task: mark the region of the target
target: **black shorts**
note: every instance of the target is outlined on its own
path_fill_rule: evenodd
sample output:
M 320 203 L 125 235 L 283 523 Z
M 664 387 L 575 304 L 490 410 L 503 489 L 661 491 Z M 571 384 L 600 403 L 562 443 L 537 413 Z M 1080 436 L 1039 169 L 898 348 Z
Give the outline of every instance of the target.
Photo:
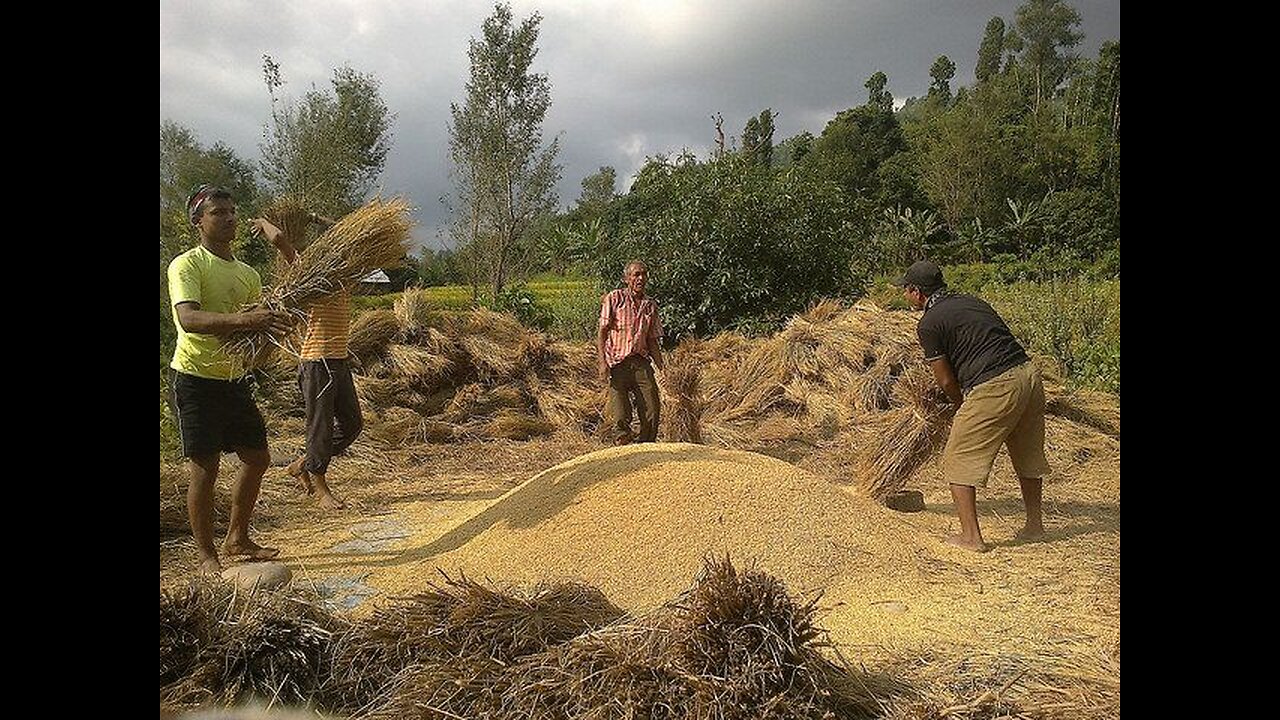
M 268 449 L 264 420 L 253 399 L 251 375 L 236 381 L 207 379 L 171 370 L 171 388 L 178 417 L 178 428 L 185 457 L 202 456 L 241 449 Z

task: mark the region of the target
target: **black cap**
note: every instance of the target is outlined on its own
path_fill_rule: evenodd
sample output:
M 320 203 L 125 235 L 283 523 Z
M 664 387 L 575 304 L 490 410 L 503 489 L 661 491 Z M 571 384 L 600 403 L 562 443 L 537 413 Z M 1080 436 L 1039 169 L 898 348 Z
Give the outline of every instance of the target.
M 899 286 L 911 285 L 921 289 L 933 289 L 945 286 L 941 269 L 935 263 L 925 260 L 921 260 L 912 264 L 901 277 L 895 280 L 893 284 Z

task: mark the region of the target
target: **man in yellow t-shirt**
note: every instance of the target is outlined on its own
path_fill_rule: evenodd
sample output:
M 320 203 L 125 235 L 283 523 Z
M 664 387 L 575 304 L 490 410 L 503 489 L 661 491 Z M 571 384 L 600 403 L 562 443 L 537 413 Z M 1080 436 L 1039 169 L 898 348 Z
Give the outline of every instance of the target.
M 261 279 L 256 269 L 234 258 L 231 245 L 236 229 L 236 207 L 228 191 L 204 184 L 187 200 L 188 219 L 200 234 L 200 245 L 176 257 L 168 266 L 168 285 L 178 337 L 171 365 L 171 385 L 184 454 L 188 459 L 188 511 L 202 572 L 217 573 L 221 567 L 213 541 L 213 489 L 217 477 L 221 452 L 235 451 L 242 463 L 234 484 L 228 532 L 221 548 L 226 555 L 262 560 L 277 556 L 278 550 L 257 545 L 249 538 L 248 529 L 263 475 L 270 462 L 264 421 L 253 400 L 251 382 L 242 361 L 225 351 L 224 339 L 235 332 L 275 327 L 285 331 L 289 326 L 288 315 L 263 309 L 244 312 L 240 309 L 261 296 Z

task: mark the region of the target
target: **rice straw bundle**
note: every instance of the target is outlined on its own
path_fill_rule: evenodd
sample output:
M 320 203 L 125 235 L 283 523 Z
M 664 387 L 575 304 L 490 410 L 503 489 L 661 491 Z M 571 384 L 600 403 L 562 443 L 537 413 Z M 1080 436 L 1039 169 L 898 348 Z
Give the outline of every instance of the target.
M 452 368 L 453 362 L 447 357 L 435 354 L 423 348 L 413 345 L 393 344 L 387 347 L 388 364 L 393 368 L 395 374 L 406 380 L 419 382 L 430 385 L 444 378 Z
M 350 328 L 348 344 L 351 353 L 367 365 L 369 361 L 381 355 L 399 332 L 400 328 L 396 315 L 391 310 L 377 309 L 361 313 L 353 321 Z
M 918 364 L 907 369 L 899 379 L 893 393 L 895 407 L 885 412 L 873 414 L 861 428 L 866 445 L 857 449 L 856 473 L 859 485 L 871 497 L 880 500 L 904 488 L 907 481 L 945 442 L 954 408 L 942 398 L 930 371 Z
M 350 288 L 372 271 L 398 263 L 404 257 L 411 234 L 410 205 L 400 197 L 386 201 L 375 199 L 344 217 L 308 247 L 282 275 L 277 286 L 266 292 L 256 308 L 287 312 L 295 323 L 304 321 L 310 304 L 344 288 Z M 226 346 L 228 353 L 250 360 L 257 359 L 262 352 L 272 346 L 281 347 L 296 356 L 297 348 L 288 344 L 287 334 L 269 328 L 235 335 Z
M 666 428 L 665 439 L 669 441 L 702 443 L 700 420 L 703 410 L 703 403 L 700 393 L 700 367 L 696 361 L 700 343 L 696 340 L 684 340 L 668 358 L 663 376 L 663 387 L 669 399 L 664 412 Z
M 294 248 L 301 252 L 306 246 L 306 232 L 308 227 L 312 222 L 313 215 L 306 206 L 306 202 L 302 196 L 294 194 L 286 194 L 275 198 L 263 211 L 263 216 L 283 232 Z
M 394 316 L 397 320 L 404 338 L 411 340 L 425 334 L 429 326 L 430 316 L 435 310 L 435 304 L 430 298 L 429 294 L 424 288 L 407 289 L 394 301 L 393 308 Z

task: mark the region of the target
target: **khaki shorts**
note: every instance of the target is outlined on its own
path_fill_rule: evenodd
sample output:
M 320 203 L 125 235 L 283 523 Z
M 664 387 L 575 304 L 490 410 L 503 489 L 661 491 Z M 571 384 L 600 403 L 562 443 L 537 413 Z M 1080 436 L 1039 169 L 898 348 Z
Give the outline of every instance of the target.
M 1019 478 L 1036 479 L 1047 475 L 1050 470 L 1044 450 L 1045 428 L 1045 398 L 1039 370 L 1030 361 L 985 381 L 970 391 L 955 416 L 942 460 L 943 473 L 947 483 L 986 488 L 988 474 L 1001 445 L 1007 445 L 1012 463 Z

